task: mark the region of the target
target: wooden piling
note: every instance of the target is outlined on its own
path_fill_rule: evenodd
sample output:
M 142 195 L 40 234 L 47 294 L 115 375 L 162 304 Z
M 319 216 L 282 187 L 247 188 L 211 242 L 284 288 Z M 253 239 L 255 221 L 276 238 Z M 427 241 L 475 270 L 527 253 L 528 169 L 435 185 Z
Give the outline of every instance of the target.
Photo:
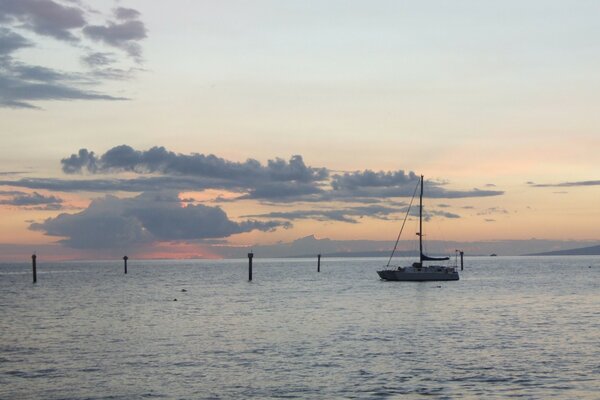
M 128 256 L 124 256 L 123 258 L 124 262 L 124 274 L 127 274 L 127 264 Z
M 252 266 L 253 254 L 251 251 L 249 254 L 248 252 L 248 257 L 249 267 L 248 271 L 249 275 L 249 281 L 252 281 Z
M 320 272 L 321 258 L 321 254 L 318 254 L 317 259 L 318 257 L 317 264 L 317 272 Z
M 33 283 L 36 283 L 37 281 L 37 277 L 36 258 L 37 258 L 36 254 L 33 254 L 32 257 L 32 269 L 33 279 Z

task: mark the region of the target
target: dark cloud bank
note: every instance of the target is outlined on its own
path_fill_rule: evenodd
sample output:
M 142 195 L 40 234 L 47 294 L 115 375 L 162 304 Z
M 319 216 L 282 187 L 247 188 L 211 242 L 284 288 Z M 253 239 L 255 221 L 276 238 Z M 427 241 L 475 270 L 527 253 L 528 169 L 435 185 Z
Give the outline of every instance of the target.
M 267 231 L 291 226 L 290 221 L 303 219 L 357 223 L 360 218 L 395 219 L 406 213 L 407 203 L 398 199 L 412 197 L 419 179 L 415 172 L 366 170 L 342 173 L 334 173 L 326 167 L 314 167 L 306 164 L 301 156 L 295 155 L 288 159 L 276 158 L 264 163 L 251 159 L 242 162 L 232 161 L 210 154 L 179 154 L 158 146 L 142 151 L 122 144 L 98 155 L 92 151 L 83 149 L 61 160 L 62 170 L 70 179 L 28 178 L 0 181 L 0 185 L 61 192 L 87 192 L 108 193 L 121 192 L 142 193 L 133 197 L 125 198 L 107 196 L 94 200 L 86 210 L 76 214 L 63 214 L 40 223 L 33 223 L 30 228 L 63 238 L 60 243 L 79 249 L 91 248 L 95 249 L 124 247 L 156 241 L 194 241 L 224 238 L 234 234 L 256 230 Z M 229 202 L 253 199 L 267 205 L 283 207 L 296 206 L 293 211 L 277 211 L 247 216 L 241 221 L 232 221 L 221 208 L 197 203 L 190 199 L 179 200 L 179 192 L 219 189 L 239 194 Z M 503 191 L 474 189 L 465 191 L 447 189 L 444 182 L 427 181 L 426 196 L 438 198 L 464 198 L 502 195 Z M 460 218 L 458 214 L 429 207 L 425 212 L 425 217 Z M 415 215 L 419 210 L 415 206 L 410 212 Z M 118 177 L 127 173 L 127 178 Z
M 107 249 L 124 248 L 155 241 L 193 241 L 202 239 L 219 238 L 253 230 L 269 231 L 279 227 L 286 227 L 290 224 L 283 222 L 247 220 L 239 222 L 232 221 L 221 208 L 202 205 L 188 205 L 180 208 L 179 198 L 171 194 L 145 193 L 133 198 L 122 199 L 112 196 L 107 196 L 94 200 L 86 210 L 75 214 L 61 214 L 54 218 L 49 218 L 41 223 L 33 223 L 30 229 L 42 231 L 51 236 L 64 237 L 60 242 L 70 247 L 78 249 Z
M 138 64 L 142 62 L 142 50 L 140 41 L 147 37 L 147 31 L 138 11 L 121 7 L 115 9 L 104 25 L 95 25 L 88 21 L 89 12 L 82 2 L 63 3 L 50 0 L 0 0 L 0 107 L 17 108 L 39 108 L 34 102 L 48 100 L 125 100 L 125 98 L 96 91 L 90 88 L 99 85 L 108 79 L 126 79 L 131 77 L 137 68 L 123 69 L 115 66 L 117 62 L 124 60 L 119 51 Z M 67 72 L 36 65 L 30 65 L 19 60 L 18 56 L 19 50 L 35 47 L 35 43 L 19 32 L 25 33 L 29 36 L 50 38 L 71 45 L 82 52 L 81 59 L 87 70 L 80 72 Z M 118 52 L 96 51 L 88 44 L 100 44 Z
M 87 173 L 93 175 L 124 172 L 134 172 L 140 175 L 142 179 L 130 179 L 127 183 L 139 187 L 145 183 L 156 184 L 155 177 L 150 178 L 142 176 L 155 174 L 174 177 L 170 184 L 165 182 L 171 189 L 194 190 L 209 188 L 227 189 L 246 193 L 237 199 L 254 199 L 279 202 L 318 201 L 332 201 L 345 200 L 357 202 L 370 202 L 370 199 L 386 199 L 411 196 L 419 179 L 414 172 L 394 171 L 390 172 L 366 170 L 334 174 L 327 168 L 307 166 L 300 155 L 293 156 L 287 161 L 280 158 L 268 161 L 266 165 L 252 159 L 242 162 L 229 161 L 214 155 L 194 154 L 187 155 L 169 151 L 162 147 L 154 147 L 145 151 L 136 150 L 126 144 L 112 148 L 100 156 L 86 149 L 82 149 L 61 161 L 63 171 L 67 174 L 76 174 Z M 427 196 L 434 198 L 456 198 L 496 196 L 504 193 L 502 191 L 477 189 L 462 191 L 446 190 L 441 183 L 427 181 Z M 88 184 L 79 180 L 70 182 L 73 190 L 81 190 L 79 186 Z M 119 186 L 121 181 L 113 179 L 112 184 Z M 54 181 L 47 184 L 60 185 L 62 181 Z M 70 184 L 64 184 L 64 189 L 68 188 Z M 100 184 L 109 184 L 103 180 Z

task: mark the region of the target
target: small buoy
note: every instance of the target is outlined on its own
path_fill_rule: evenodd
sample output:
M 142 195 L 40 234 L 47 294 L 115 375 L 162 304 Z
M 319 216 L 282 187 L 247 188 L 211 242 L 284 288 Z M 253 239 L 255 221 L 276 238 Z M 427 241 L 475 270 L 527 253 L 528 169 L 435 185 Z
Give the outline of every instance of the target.
M 177 301 L 176 297 L 174 300 L 173 298 L 173 301 Z
M 187 292 L 187 290 L 186 289 L 182 289 L 181 292 Z

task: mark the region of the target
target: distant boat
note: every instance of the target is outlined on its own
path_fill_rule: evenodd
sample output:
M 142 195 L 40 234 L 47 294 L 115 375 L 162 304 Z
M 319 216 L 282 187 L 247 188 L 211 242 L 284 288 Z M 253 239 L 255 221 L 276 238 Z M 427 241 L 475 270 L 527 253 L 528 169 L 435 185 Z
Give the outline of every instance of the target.
M 381 279 L 391 281 L 442 281 L 459 280 L 459 275 L 456 266 L 430 265 L 424 265 L 424 261 L 447 261 L 450 257 L 432 257 L 428 256 L 423 253 L 423 226 L 422 221 L 423 199 L 423 175 L 421 175 L 419 184 L 416 187 L 395 245 L 389 260 L 385 268 L 377 272 Z M 410 266 L 389 266 L 398 244 L 405 223 L 417 190 L 420 186 L 419 223 L 419 231 L 417 234 L 419 237 L 419 261 L 414 263 Z
M 497 257 L 497 254 L 495 253 L 493 253 L 489 256 L 492 257 Z

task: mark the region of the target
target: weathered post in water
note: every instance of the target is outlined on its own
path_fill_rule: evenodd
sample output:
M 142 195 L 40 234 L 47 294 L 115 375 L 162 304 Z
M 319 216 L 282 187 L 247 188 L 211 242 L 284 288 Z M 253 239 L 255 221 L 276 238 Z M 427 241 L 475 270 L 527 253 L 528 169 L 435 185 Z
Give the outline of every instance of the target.
M 321 256 L 321 254 L 318 254 L 317 271 L 318 272 L 320 272 Z
M 460 255 L 461 267 L 461 272 L 464 268 L 464 260 L 463 262 L 464 252 L 462 251 L 460 251 Z
M 128 256 L 124 256 L 123 258 L 124 262 L 124 274 L 127 274 L 127 264 Z
M 32 257 L 32 269 L 33 279 L 33 283 L 36 283 L 37 281 L 37 277 L 36 258 L 37 258 L 36 254 L 33 254 Z
M 252 281 L 252 264 L 253 254 L 251 251 L 249 254 L 248 252 L 248 256 L 249 268 L 248 270 L 249 274 L 249 281 Z

